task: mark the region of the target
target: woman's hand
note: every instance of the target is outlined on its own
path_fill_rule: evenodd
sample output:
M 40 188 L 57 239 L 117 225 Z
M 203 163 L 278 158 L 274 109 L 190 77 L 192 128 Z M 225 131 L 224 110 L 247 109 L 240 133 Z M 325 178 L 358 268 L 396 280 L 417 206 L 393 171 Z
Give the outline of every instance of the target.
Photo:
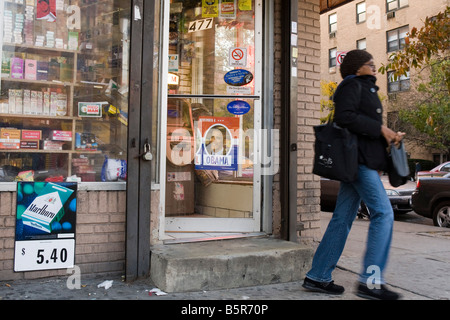
M 403 138 L 404 138 L 405 134 L 404 132 L 396 132 L 390 129 L 384 125 L 382 125 L 381 129 L 381 133 L 384 137 L 389 145 L 392 143 L 393 143 L 397 146 L 399 145 Z

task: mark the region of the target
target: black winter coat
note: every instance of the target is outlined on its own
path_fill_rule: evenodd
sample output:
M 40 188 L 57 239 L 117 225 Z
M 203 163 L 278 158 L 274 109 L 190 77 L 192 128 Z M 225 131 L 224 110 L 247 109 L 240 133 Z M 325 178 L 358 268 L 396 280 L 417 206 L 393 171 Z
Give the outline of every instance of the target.
M 349 80 L 344 80 L 338 88 L 334 96 L 335 108 L 335 113 L 334 120 L 339 126 L 347 128 L 358 136 L 358 162 L 370 168 L 376 170 L 387 170 L 387 143 L 381 132 L 383 107 L 377 93 L 379 88 L 375 85 L 376 81 L 376 77 L 369 75 L 355 77 Z

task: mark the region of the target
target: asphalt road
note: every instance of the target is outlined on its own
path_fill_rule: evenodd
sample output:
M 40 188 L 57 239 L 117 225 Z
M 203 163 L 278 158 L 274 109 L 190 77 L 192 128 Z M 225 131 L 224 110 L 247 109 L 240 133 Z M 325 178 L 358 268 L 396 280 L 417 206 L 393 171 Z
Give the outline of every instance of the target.
M 426 218 L 417 214 L 413 211 L 412 211 L 405 214 L 396 214 L 394 218 L 395 218 L 395 221 L 399 221 L 403 222 L 414 223 L 418 224 L 425 225 L 433 226 L 433 222 L 431 218 Z

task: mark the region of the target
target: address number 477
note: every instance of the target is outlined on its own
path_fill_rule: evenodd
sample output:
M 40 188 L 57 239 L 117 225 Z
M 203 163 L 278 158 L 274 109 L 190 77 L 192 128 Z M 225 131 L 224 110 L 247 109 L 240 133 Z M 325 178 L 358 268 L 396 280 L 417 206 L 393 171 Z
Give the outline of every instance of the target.
M 189 33 L 194 32 L 201 31 L 209 29 L 211 29 L 213 25 L 213 18 L 209 18 L 205 19 L 202 19 L 190 22 L 189 25 L 188 31 Z

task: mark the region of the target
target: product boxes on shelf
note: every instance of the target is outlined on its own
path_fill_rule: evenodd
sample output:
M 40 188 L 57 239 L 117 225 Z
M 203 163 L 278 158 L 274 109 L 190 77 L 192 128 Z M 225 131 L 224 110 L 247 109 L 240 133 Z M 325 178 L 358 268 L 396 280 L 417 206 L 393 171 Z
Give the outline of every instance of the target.
M 58 102 L 57 99 L 57 93 L 55 92 L 51 92 L 50 95 L 50 116 L 56 116 L 57 112 L 57 106 Z
M 97 151 L 98 146 L 95 135 L 91 133 L 77 133 L 79 132 L 75 133 L 75 146 L 76 150 Z
M 39 149 L 40 140 L 30 140 L 29 141 L 25 140 L 21 140 L 20 143 L 20 149 Z
M 9 78 L 10 76 L 11 71 L 10 70 L 10 61 L 11 57 L 7 56 L 4 53 L 2 56 L 1 73 L 1 77 L 4 78 Z
M 16 109 L 15 102 L 15 90 L 13 89 L 9 89 L 8 92 L 8 99 L 9 113 L 13 114 L 17 112 L 14 110 Z
M 43 149 L 46 150 L 54 150 L 59 151 L 63 149 L 63 146 L 64 142 L 60 141 L 44 140 L 43 143 Z
M 48 80 L 49 64 L 48 62 L 42 61 L 38 61 L 37 64 L 36 76 L 36 80 L 45 81 L 47 81 Z
M 23 90 L 19 89 L 16 89 L 15 92 L 15 113 L 18 114 L 22 114 L 23 112 Z
M 11 78 L 16 79 L 23 79 L 24 69 L 24 60 L 20 58 L 14 57 L 15 58 L 11 58 Z
M 41 115 L 42 113 L 43 115 L 43 93 L 42 91 L 38 91 L 37 94 L 37 114 Z
M 37 100 L 38 96 L 38 92 L 33 90 L 31 92 L 30 102 L 30 106 L 31 114 L 37 114 L 37 105 L 38 101 Z
M 36 80 L 37 78 L 37 61 L 32 59 L 26 59 L 25 62 L 25 79 L 30 80 Z
M 24 89 L 23 92 L 23 114 L 31 114 L 31 91 L 29 90 Z
M 41 140 L 42 138 L 42 131 L 40 130 L 30 130 L 22 129 L 21 132 L 21 139 L 24 140 Z
M 0 113 L 9 113 L 9 103 L 5 103 L 4 102 L 0 103 Z
M 43 92 L 43 114 L 45 115 L 49 115 L 50 113 L 50 92 L 46 91 L 48 92 Z
M 51 137 L 50 135 L 51 140 L 60 141 L 72 141 L 72 132 L 70 131 L 66 131 L 55 130 L 51 131 Z
M 6 139 L 0 138 L 0 149 L 19 149 L 20 147 L 20 139 Z
M 20 141 L 21 134 L 21 130 L 13 128 L 1 128 L 0 131 L 0 138 L 3 139 L 19 139 Z

